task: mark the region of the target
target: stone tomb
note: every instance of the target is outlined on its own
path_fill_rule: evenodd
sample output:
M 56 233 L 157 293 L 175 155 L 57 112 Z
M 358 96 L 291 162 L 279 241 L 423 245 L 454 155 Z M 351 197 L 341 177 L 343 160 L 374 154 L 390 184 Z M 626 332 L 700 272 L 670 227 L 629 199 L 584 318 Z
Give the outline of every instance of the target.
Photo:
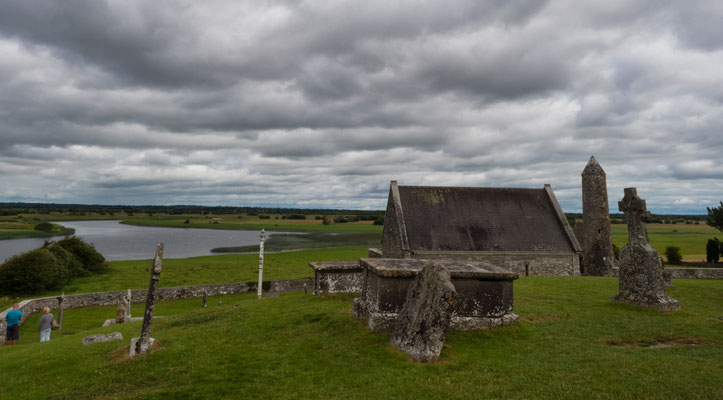
M 312 262 L 308 265 L 314 269 L 314 294 L 353 293 L 361 293 L 363 282 L 362 275 L 363 269 L 358 261 L 342 261 L 340 262 Z
M 513 324 L 518 321 L 518 316 L 512 312 L 513 306 L 513 280 L 517 279 L 518 275 L 505 269 L 477 261 L 449 260 L 434 260 L 448 270 L 458 295 L 452 314 L 450 330 L 477 330 Z M 371 331 L 392 331 L 406 299 L 408 289 L 419 272 L 428 264 L 431 260 L 415 259 L 364 258 L 359 261 L 364 270 L 364 283 L 361 297 L 353 299 L 353 314 L 366 321 Z

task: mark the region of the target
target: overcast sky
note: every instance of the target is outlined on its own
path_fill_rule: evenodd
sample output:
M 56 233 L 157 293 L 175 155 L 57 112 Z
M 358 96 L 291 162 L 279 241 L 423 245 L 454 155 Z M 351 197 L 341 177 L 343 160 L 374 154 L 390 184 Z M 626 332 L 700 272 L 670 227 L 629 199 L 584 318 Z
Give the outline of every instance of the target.
M 0 0 L 0 201 L 120 204 L 189 204 L 384 209 L 390 179 L 405 185 L 540 187 L 551 184 L 565 212 L 581 210 L 580 174 L 592 154 L 606 170 L 611 209 L 615 212 L 624 187 L 635 186 L 653 213 L 703 213 L 723 199 L 723 1 L 710 1 L 548 1 L 262 1 Z

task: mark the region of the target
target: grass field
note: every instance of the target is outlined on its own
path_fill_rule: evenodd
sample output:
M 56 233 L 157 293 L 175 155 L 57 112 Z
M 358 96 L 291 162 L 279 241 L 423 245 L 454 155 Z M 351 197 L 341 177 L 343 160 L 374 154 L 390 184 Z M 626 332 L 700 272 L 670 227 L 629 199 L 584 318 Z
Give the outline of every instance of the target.
M 672 245 L 680 247 L 680 251 L 685 261 L 698 261 L 705 260 L 706 256 L 706 252 L 705 247 L 708 240 L 717 237 L 723 240 L 723 233 L 714 228 L 704 224 L 697 225 L 691 224 L 647 224 L 648 233 L 651 244 L 662 256 L 664 254 L 666 246 Z M 621 249 L 627 242 L 628 235 L 627 230 L 627 225 L 621 224 L 611 224 L 612 232 L 612 242 Z
M 66 228 L 63 225 L 53 224 L 53 229 L 49 232 L 38 231 L 34 229 L 38 222 L 19 219 L 0 219 L 0 240 L 21 238 L 46 237 L 63 236 L 73 234 L 75 230 Z
M 261 219 L 257 216 L 249 216 L 221 215 L 211 217 L 203 216 L 177 216 L 158 216 L 143 218 L 131 218 L 123 219 L 122 223 L 131 225 L 164 227 L 187 228 L 228 229 L 240 229 L 257 230 L 264 229 L 274 231 L 295 231 L 304 232 L 315 231 L 338 232 L 382 232 L 382 225 L 373 225 L 373 221 L 362 221 L 343 223 L 333 223 L 329 225 L 323 225 L 322 220 L 315 220 L 313 215 L 310 219 L 301 220 L 293 219 L 281 219 L 279 215 L 269 215 L 271 219 Z M 186 219 L 190 222 L 185 223 Z
M 0 348 L 0 399 L 160 399 L 243 398 L 448 399 L 491 398 L 514 399 L 718 399 L 723 397 L 723 322 L 720 318 L 723 301 L 723 281 L 675 280 L 668 294 L 681 301 L 682 311 L 667 314 L 610 302 L 617 289 L 617 279 L 595 277 L 524 277 L 515 282 L 515 311 L 522 319 L 521 325 L 487 331 L 448 333 L 440 362 L 433 364 L 416 364 L 389 346 L 389 333 L 372 333 L 350 314 L 352 295 L 316 296 L 293 293 L 256 301 L 253 293 L 224 298 L 224 306 L 201 309 L 199 299 L 158 303 L 156 314 L 169 317 L 154 321 L 152 334 L 159 343 L 148 355 L 127 359 L 129 338 L 139 335 L 140 322 L 100 328 L 102 321 L 114 315 L 114 306 L 67 311 L 63 327 L 70 336 L 54 336 L 49 343 L 37 343 L 36 314 L 21 329 L 20 346 Z M 121 331 L 125 340 L 83 347 L 80 340 L 87 334 Z M 140 308 L 134 305 L 133 313 L 140 316 Z
M 232 282 L 245 282 L 258 280 L 258 254 L 225 254 L 227 255 L 209 256 L 180 259 L 164 259 L 160 284 L 161 287 L 171 287 Z M 367 256 L 367 247 L 356 247 L 338 247 L 266 254 L 264 258 L 264 280 L 273 280 L 292 279 L 313 277 L 313 271 L 307 264 L 313 261 L 355 260 Z M 152 260 L 135 260 L 133 261 L 113 261 L 109 263 L 109 272 L 104 274 L 75 278 L 66 285 L 63 291 L 67 294 L 147 288 Z M 8 308 L 16 300 L 0 296 L 0 311 Z M 60 290 L 39 295 L 25 297 L 29 298 L 59 295 Z

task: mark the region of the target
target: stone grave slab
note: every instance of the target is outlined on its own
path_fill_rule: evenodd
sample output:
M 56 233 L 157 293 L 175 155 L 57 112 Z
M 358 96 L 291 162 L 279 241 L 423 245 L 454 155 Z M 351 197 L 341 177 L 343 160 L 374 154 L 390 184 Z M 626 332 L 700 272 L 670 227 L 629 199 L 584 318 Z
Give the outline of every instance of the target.
M 353 293 L 361 293 L 363 281 L 362 276 L 363 268 L 358 261 L 342 261 L 340 262 L 312 262 L 308 264 L 314 271 L 314 294 Z
M 457 260 L 434 260 L 448 270 L 458 295 L 457 301 L 453 309 L 450 330 L 476 330 L 508 325 L 518 322 L 518 316 L 513 313 L 513 281 L 518 278 L 517 274 L 485 262 Z M 420 259 L 362 258 L 359 263 L 364 269 L 363 275 L 364 283 L 361 297 L 355 298 L 353 304 L 353 314 L 366 321 L 370 331 L 392 331 L 406 299 L 408 289 L 417 275 L 431 260 Z

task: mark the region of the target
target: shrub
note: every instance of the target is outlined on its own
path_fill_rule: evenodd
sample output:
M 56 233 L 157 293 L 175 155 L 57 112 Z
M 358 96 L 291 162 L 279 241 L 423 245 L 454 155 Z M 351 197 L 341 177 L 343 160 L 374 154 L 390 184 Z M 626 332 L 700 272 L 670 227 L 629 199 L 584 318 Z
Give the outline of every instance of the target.
M 720 202 L 720 207 L 707 208 L 708 215 L 705 223 L 719 230 L 723 231 L 723 201 Z
M 190 222 L 190 221 L 191 220 L 187 219 L 182 223 L 187 224 L 191 223 Z
M 719 261 L 720 253 L 720 247 L 718 241 L 713 239 L 708 239 L 706 246 L 706 255 L 708 263 L 716 263 Z
M 665 254 L 669 264 L 678 265 L 680 265 L 682 260 L 682 256 L 680 253 L 680 248 L 676 246 L 666 246 L 665 250 Z
M 0 287 L 4 293 L 21 294 L 33 294 L 40 293 L 47 290 L 60 288 L 67 278 L 67 271 L 64 271 L 57 259 L 49 249 L 41 248 L 20 254 L 12 257 L 0 266 Z
M 383 217 L 378 217 L 378 218 L 374 220 L 373 225 L 384 225 L 384 217 L 382 216 Z
M 53 228 L 53 225 L 47 222 L 42 222 L 36 225 L 35 225 L 34 229 L 40 231 L 47 232 L 51 232 Z
M 72 254 L 77 257 L 83 268 L 90 273 L 104 273 L 107 269 L 107 264 L 104 257 L 98 252 L 95 249 L 92 245 L 87 243 L 80 238 L 75 236 L 73 236 L 59 241 L 53 244 L 62 247 Z
M 90 275 L 90 272 L 83 268 L 83 266 L 78 258 L 62 247 L 56 245 L 52 245 L 52 242 L 46 242 L 46 248 L 54 255 L 60 268 L 64 270 L 68 278 L 73 277 L 86 276 Z
M 325 216 L 322 220 L 323 225 L 330 225 L 332 221 L 330 221 L 332 220 L 326 217 Z
M 349 222 L 349 219 L 347 217 L 343 216 L 336 216 L 338 217 L 334 217 L 333 220 L 334 223 L 345 223 Z
M 258 218 L 261 219 L 270 219 L 270 216 L 266 215 L 258 215 Z
M 302 214 L 291 214 L 287 216 L 287 219 L 304 220 L 306 219 L 306 216 Z

